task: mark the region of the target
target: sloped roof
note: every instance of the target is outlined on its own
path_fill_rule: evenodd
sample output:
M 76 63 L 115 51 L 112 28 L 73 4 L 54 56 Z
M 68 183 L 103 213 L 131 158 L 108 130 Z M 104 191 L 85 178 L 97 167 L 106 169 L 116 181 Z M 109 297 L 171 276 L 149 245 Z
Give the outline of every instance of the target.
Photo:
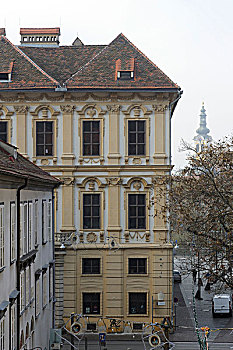
M 20 47 L 21 50 L 35 62 L 45 71 L 51 76 L 62 84 L 74 74 L 84 65 L 94 57 L 104 46 L 98 45 L 100 46 L 94 45 L 90 46 L 85 45 L 83 46 L 71 46 L 49 47 Z
M 3 46 L 4 52 L 2 58 L 0 55 L 0 72 L 2 64 L 9 67 L 9 63 L 15 57 L 12 79 L 12 83 L 0 83 L 0 88 L 12 89 L 21 87 L 27 89 L 42 88 L 53 88 L 57 85 L 64 86 L 71 90 L 82 89 L 160 89 L 176 90 L 180 88 L 138 49 L 121 33 L 108 45 L 92 45 L 72 46 L 50 47 L 34 47 L 24 46 L 16 47 L 7 40 L 0 38 L 0 50 Z M 134 73 L 132 79 L 127 80 L 117 79 L 117 69 L 123 70 L 127 70 L 130 66 Z
M 26 178 L 39 182 L 41 182 L 55 186 L 60 184 L 60 181 L 43 170 L 25 158 L 18 152 L 15 160 L 13 151 L 17 148 L 13 146 L 0 140 L 0 174 L 19 177 Z
M 68 88 L 80 88 L 84 87 L 107 88 L 121 88 L 125 89 L 140 88 L 151 88 L 155 89 L 160 88 L 178 88 L 178 86 L 170 79 L 153 63 L 139 50 L 121 33 L 112 43 L 105 47 L 91 60 L 82 67 L 69 79 L 65 82 Z M 119 80 L 115 79 L 116 62 L 119 58 L 124 66 L 126 66 L 130 60 L 134 59 L 134 79 L 130 80 Z
M 5 36 L 0 36 L 0 71 L 3 72 L 9 69 L 12 62 L 14 63 L 10 82 L 0 82 L 0 89 L 24 89 L 47 88 L 55 88 L 59 83 L 55 79 L 51 77 L 44 71 L 34 62 L 28 57 L 18 48 L 11 43 Z

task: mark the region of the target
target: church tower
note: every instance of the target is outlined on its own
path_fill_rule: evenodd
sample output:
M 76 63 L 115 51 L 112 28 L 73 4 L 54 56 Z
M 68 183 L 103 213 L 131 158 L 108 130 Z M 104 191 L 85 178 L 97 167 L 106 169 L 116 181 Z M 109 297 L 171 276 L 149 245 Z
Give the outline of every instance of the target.
M 206 111 L 204 107 L 204 103 L 203 101 L 202 105 L 200 117 L 200 125 L 198 129 L 196 131 L 197 135 L 194 138 L 195 145 L 196 149 L 197 152 L 201 152 L 201 151 L 205 145 L 212 142 L 212 137 L 209 135 L 208 135 L 210 131 L 206 126 Z

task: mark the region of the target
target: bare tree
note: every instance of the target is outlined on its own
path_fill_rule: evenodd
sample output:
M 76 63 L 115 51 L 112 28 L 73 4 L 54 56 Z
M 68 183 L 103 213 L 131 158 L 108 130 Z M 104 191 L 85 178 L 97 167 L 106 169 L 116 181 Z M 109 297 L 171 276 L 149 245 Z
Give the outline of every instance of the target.
M 198 254 L 199 268 L 203 270 L 212 280 L 217 280 L 222 282 L 227 286 L 233 288 L 233 177 L 233 137 L 229 137 L 221 141 L 208 145 L 198 152 L 188 144 L 183 143 L 183 149 L 189 152 L 188 161 L 188 165 L 171 177 L 167 176 L 165 180 L 160 177 L 157 181 L 161 189 L 161 195 L 165 187 L 160 185 L 165 182 L 169 189 L 169 193 L 167 202 L 163 209 L 161 206 L 161 212 L 165 213 L 169 212 L 168 220 L 170 224 L 172 232 L 183 236 L 194 253 Z M 194 268 L 197 263 L 197 259 L 192 262 Z

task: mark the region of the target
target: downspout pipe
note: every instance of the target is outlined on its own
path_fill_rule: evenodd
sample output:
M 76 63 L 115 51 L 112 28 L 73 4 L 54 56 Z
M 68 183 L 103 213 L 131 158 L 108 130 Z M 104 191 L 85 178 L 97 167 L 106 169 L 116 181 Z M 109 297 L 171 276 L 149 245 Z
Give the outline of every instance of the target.
M 55 224 L 54 216 L 56 215 L 55 211 L 54 198 L 55 200 L 54 193 L 54 187 L 52 190 L 52 236 L 53 254 L 53 288 L 52 311 L 52 328 L 55 328 L 55 291 L 55 239 L 54 235 L 55 231 L 54 222 Z
M 171 156 L 171 128 L 172 110 L 172 106 L 175 104 L 177 104 L 183 93 L 183 92 L 181 89 L 178 93 L 178 97 L 169 104 L 169 176 L 171 176 L 172 157 Z M 172 299 L 171 308 L 172 322 L 174 328 L 174 326 L 174 283 L 173 275 L 174 265 L 174 248 L 172 248 Z M 168 242 L 170 242 L 171 238 L 171 227 L 169 222 L 168 233 Z M 170 180 L 169 182 L 169 188 L 170 186 Z
M 16 325 L 17 332 L 16 337 L 17 335 L 17 350 L 20 350 L 20 198 L 21 190 L 25 188 L 27 188 L 26 187 L 28 183 L 28 178 L 26 178 L 24 184 L 17 189 L 16 200 L 17 209 L 16 207 L 17 215 L 17 224 L 16 228 L 17 242 L 17 247 L 16 252 L 17 250 L 16 263 L 16 288 L 19 293 L 17 297 L 17 306 L 16 317 L 17 327 Z

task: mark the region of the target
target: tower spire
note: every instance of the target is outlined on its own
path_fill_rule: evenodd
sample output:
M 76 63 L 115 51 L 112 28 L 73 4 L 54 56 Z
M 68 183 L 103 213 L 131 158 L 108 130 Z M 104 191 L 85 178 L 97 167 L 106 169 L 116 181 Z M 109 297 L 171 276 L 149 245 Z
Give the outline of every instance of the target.
M 200 116 L 200 123 L 199 127 L 196 131 L 197 135 L 194 138 L 195 143 L 197 152 L 201 151 L 203 148 L 203 146 L 212 141 L 212 137 L 209 135 L 207 134 L 211 131 L 207 128 L 206 123 L 206 111 L 204 107 L 204 103 L 203 101 Z

